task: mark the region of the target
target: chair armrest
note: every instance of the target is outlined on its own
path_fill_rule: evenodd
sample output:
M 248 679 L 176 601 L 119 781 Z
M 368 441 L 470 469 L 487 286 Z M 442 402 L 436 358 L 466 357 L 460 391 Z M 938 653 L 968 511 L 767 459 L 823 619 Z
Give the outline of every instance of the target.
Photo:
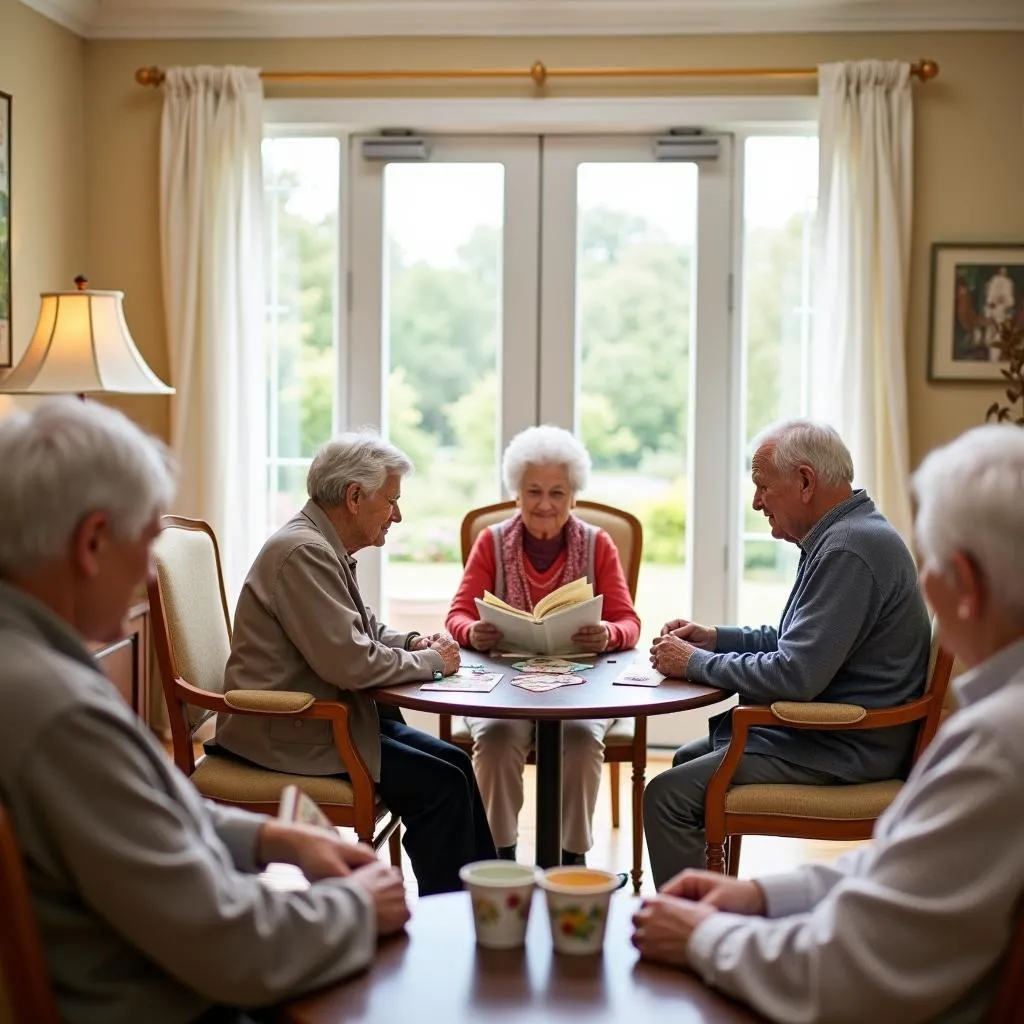
M 314 696 L 308 693 L 289 691 L 243 690 L 232 690 L 224 693 L 225 702 L 235 711 L 249 711 L 276 715 L 280 714 L 295 715 L 310 708 L 314 703 Z
M 348 707 L 339 701 L 315 701 L 312 695 L 293 691 L 279 692 L 235 690 L 223 695 L 210 692 L 194 686 L 179 677 L 174 680 L 175 694 L 183 703 L 196 706 L 222 714 L 267 716 L 285 714 L 292 718 L 330 720 L 335 744 L 354 791 L 355 800 L 364 807 L 373 808 L 376 800 L 375 785 L 366 764 L 355 745 L 350 730 Z M 282 704 L 304 703 L 305 707 L 290 709 L 265 707 L 266 697 L 283 698 Z M 253 696 L 258 695 L 260 700 L 256 701 Z
M 815 702 L 777 701 L 770 705 L 770 710 L 777 719 L 790 725 L 854 724 L 864 719 L 867 713 L 865 709 L 858 705 L 839 703 Z
M 724 812 L 725 796 L 745 749 L 750 728 L 756 726 L 780 727 L 826 731 L 886 728 L 927 718 L 935 699 L 930 694 L 913 701 L 894 707 L 868 710 L 856 705 L 821 702 L 777 702 L 770 706 L 737 706 L 732 710 L 730 742 L 724 758 L 709 781 L 705 798 L 705 817 Z

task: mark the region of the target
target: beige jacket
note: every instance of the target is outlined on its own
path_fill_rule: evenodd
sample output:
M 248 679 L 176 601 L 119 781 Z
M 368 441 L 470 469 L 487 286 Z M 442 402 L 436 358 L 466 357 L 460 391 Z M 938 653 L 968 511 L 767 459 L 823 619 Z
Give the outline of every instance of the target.
M 310 500 L 303 509 L 267 540 L 247 576 L 236 609 L 231 651 L 225 674 L 225 689 L 291 690 L 311 693 L 316 699 L 344 701 L 351 709 L 350 721 L 354 742 L 375 780 L 379 780 L 380 758 L 379 722 L 376 703 L 362 691 L 376 687 L 429 679 L 444 666 L 436 651 L 409 651 L 405 649 L 414 634 L 399 633 L 380 623 L 362 601 L 355 574 L 356 562 L 346 551 L 325 512 Z M 298 774 L 325 775 L 346 771 L 336 750 L 329 721 L 219 716 L 216 737 L 219 744 L 242 757 L 269 768 Z

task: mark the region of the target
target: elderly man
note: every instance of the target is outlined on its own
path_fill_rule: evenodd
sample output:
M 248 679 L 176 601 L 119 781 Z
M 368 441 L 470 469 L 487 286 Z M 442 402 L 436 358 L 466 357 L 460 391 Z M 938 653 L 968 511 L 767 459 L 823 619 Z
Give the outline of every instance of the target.
M 892 805 L 877 823 L 872 844 L 847 853 L 834 864 L 806 865 L 793 873 L 746 881 L 690 870 L 675 878 L 636 914 L 634 942 L 646 958 L 694 969 L 710 984 L 748 1002 L 772 1020 L 788 1022 L 981 1021 L 987 1017 L 1024 902 L 1024 686 L 1024 547 L 1020 539 L 1020 510 L 1024 502 L 1024 432 L 1015 426 L 979 426 L 928 457 L 914 476 L 917 509 L 915 532 L 923 588 L 937 617 L 943 644 L 970 668 L 954 682 L 959 708 L 943 725 Z
M 259 1007 L 335 981 L 369 964 L 378 935 L 398 931 L 409 918 L 400 874 L 377 861 L 371 848 L 344 843 L 329 833 L 215 805 L 201 798 L 98 670 L 85 644 L 118 638 L 131 600 L 147 570 L 150 546 L 174 489 L 162 447 L 112 409 L 65 399 L 0 421 L 0 787 L 26 864 L 33 905 L 61 1018 L 70 1022 L 177 1024 L 248 1019 L 226 1007 Z M 254 873 L 271 860 L 297 863 L 314 883 L 306 892 L 290 893 L 267 888 Z
M 364 548 L 384 545 L 390 525 L 401 521 L 399 502 L 402 477 L 413 469 L 405 455 L 374 433 L 347 433 L 318 450 L 307 476 L 307 505 L 266 542 L 245 581 L 236 609 L 231 652 L 226 670 L 226 689 L 296 690 L 349 704 L 353 739 L 387 806 L 403 819 L 404 843 L 423 895 L 460 889 L 459 869 L 468 862 L 495 857 L 494 845 L 469 757 L 457 748 L 406 725 L 394 710 L 378 707 L 365 691 L 379 686 L 438 678 L 459 668 L 459 648 L 448 634 L 399 633 L 378 622 L 359 594 L 354 553 Z M 285 730 L 273 719 L 225 717 L 218 722 L 216 742 L 234 754 L 268 768 L 310 776 L 345 773 L 327 721 L 288 722 Z
M 832 427 L 796 419 L 770 427 L 757 439 L 752 460 L 753 507 L 767 516 L 773 536 L 802 548 L 797 575 L 778 628 L 714 628 L 678 619 L 667 623 L 652 647 L 651 662 L 665 674 L 711 684 L 736 693 L 742 703 L 767 704 L 777 701 L 847 702 L 869 707 L 893 706 L 914 698 L 923 691 L 930 645 L 929 617 L 918 587 L 913 558 L 902 540 L 862 490 L 852 490 L 853 467 L 849 451 Z M 822 733 L 781 729 L 754 729 L 734 779 L 737 784 L 766 783 L 823 784 L 866 782 L 900 776 L 907 771 L 914 733 L 911 725 L 888 729 Z M 661 885 L 681 869 L 704 866 L 704 797 L 707 783 L 724 756 L 730 734 L 729 713 L 712 719 L 709 737 L 684 746 L 674 755 L 673 768 L 651 779 L 645 794 L 644 821 L 655 884 Z

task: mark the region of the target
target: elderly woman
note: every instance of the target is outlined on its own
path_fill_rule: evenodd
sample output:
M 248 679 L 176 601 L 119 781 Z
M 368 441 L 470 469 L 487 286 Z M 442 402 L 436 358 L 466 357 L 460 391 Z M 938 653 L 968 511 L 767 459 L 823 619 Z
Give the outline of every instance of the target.
M 362 548 L 383 546 L 391 525 L 401 521 L 399 503 L 402 478 L 413 468 L 402 452 L 371 432 L 346 434 L 320 448 L 307 475 L 308 503 L 264 544 L 246 579 L 237 605 L 225 689 L 299 690 L 320 699 L 341 700 L 349 706 L 352 736 L 388 807 L 403 819 L 406 847 L 422 895 L 461 889 L 458 871 L 467 862 L 494 857 L 494 848 L 470 759 L 457 748 L 406 725 L 394 710 L 380 708 L 364 692 L 378 686 L 436 678 L 456 672 L 459 665 L 459 649 L 448 634 L 399 633 L 378 622 L 359 594 L 354 554 Z M 227 716 L 218 721 L 216 741 L 232 753 L 267 768 L 309 776 L 344 773 L 328 721 L 304 720 L 284 723 L 270 718 Z
M 632 648 L 639 638 L 640 623 L 631 601 L 615 545 L 605 532 L 586 524 L 571 513 L 577 493 L 586 486 L 591 462 L 584 446 L 569 432 L 551 425 L 521 431 L 509 444 L 503 457 L 503 477 L 507 490 L 516 496 L 519 512 L 511 519 L 479 534 L 445 623 L 460 645 L 486 652 L 499 644 L 503 636 L 496 627 L 479 619 L 474 602 L 488 590 L 517 608 L 530 611 L 539 600 L 567 582 L 586 576 L 603 600 L 604 622 L 581 630 L 572 638 L 580 651 L 595 652 Z M 515 860 L 518 815 L 523 802 L 523 768 L 533 742 L 533 722 L 523 720 L 466 719 L 474 741 L 474 764 L 499 856 Z M 591 823 L 601 777 L 605 735 L 612 722 L 606 720 L 577 720 L 564 722 L 563 797 L 563 863 L 583 863 L 592 844 Z
M 1020 512 L 1024 504 L 1024 430 L 994 425 L 974 429 L 929 456 L 915 474 L 916 536 L 921 585 L 938 620 L 942 642 L 970 668 L 953 683 L 960 709 L 944 723 L 887 812 L 877 822 L 873 843 L 846 855 L 833 865 L 808 865 L 791 874 L 744 881 L 698 871 L 684 871 L 636 913 L 634 943 L 647 958 L 694 969 L 707 981 L 777 1021 L 977 1021 L 986 1018 L 1024 899 L 1024 570 Z

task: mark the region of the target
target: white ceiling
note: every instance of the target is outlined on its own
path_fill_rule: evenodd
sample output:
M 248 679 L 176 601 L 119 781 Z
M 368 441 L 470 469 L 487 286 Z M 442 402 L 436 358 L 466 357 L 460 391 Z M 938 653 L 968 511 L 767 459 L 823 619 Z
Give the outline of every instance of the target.
M 21 0 L 29 6 L 87 38 L 233 38 L 485 35 L 612 35 L 783 32 L 1024 30 L 1024 0 Z

